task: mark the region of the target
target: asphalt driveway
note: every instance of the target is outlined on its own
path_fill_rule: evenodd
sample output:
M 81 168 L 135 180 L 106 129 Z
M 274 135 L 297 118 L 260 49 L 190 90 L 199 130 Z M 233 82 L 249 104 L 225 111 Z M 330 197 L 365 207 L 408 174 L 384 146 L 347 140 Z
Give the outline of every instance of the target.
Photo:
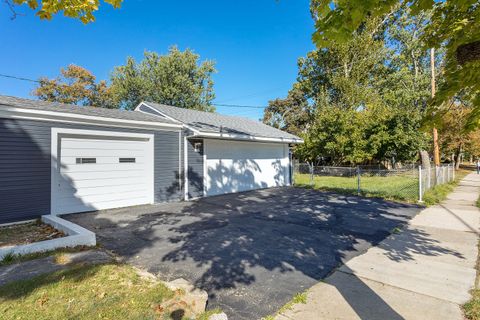
M 69 215 L 65 218 L 95 232 L 99 243 L 123 257 L 130 263 L 156 274 L 165 280 L 183 277 L 209 293 L 209 308 L 219 307 L 227 313 L 230 319 L 257 319 L 272 313 L 289 301 L 294 294 L 308 288 L 323 278 L 335 268 L 381 241 L 396 227 L 407 221 L 421 210 L 416 206 L 389 202 L 377 199 L 349 196 L 298 188 L 278 188 L 206 198 L 197 201 L 164 204 Z

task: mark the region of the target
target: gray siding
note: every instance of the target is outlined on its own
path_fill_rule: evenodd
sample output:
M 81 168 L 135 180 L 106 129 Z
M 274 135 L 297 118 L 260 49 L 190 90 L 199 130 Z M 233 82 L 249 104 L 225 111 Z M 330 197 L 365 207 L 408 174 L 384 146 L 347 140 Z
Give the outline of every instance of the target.
M 181 173 L 183 169 L 179 167 L 179 139 L 179 131 L 155 131 L 135 129 L 111 128 L 98 126 L 78 125 L 68 125 L 60 123 L 40 121 L 0 119 L 0 224 L 4 223 L 37 218 L 41 215 L 50 213 L 50 178 L 51 164 L 50 159 L 51 127 L 128 132 L 153 133 L 155 138 L 154 173 L 155 191 L 155 201 L 160 202 L 180 200 L 182 195 L 181 184 Z
M 203 149 L 204 149 L 203 140 L 193 139 L 187 140 L 188 164 L 188 194 L 189 198 L 199 197 L 203 196 L 203 182 L 204 178 Z M 201 143 L 201 147 L 197 153 L 194 147 L 195 143 Z

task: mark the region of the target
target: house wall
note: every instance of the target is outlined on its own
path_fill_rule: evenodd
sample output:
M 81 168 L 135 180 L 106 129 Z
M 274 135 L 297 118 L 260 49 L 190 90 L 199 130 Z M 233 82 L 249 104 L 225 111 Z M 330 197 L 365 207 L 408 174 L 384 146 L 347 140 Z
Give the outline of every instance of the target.
M 203 196 L 204 170 L 204 147 L 203 140 L 199 139 L 187 139 L 188 165 L 188 198 L 194 198 Z M 195 152 L 195 143 L 200 143 L 201 147 Z
M 0 118 L 0 224 L 5 223 L 38 218 L 41 215 L 50 213 L 51 133 L 51 127 L 91 130 L 99 130 L 123 132 L 149 133 L 154 135 L 154 198 L 155 202 L 173 201 L 183 199 L 182 182 L 183 163 L 180 144 L 183 139 L 179 131 L 157 131 L 136 129 L 112 128 L 92 125 L 66 124 L 55 122 L 9 119 Z

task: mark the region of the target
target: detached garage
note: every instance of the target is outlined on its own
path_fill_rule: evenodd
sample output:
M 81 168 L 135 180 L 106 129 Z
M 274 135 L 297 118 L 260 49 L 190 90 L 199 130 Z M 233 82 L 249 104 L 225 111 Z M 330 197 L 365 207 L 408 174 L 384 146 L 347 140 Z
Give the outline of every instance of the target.
M 171 201 L 189 200 L 200 197 L 265 188 L 291 185 L 290 144 L 303 143 L 299 138 L 255 121 L 246 119 L 143 102 L 133 111 L 126 111 L 77 106 L 4 96 L 0 96 L 0 224 L 34 219 L 46 214 L 65 214 Z
M 290 185 L 292 181 L 290 149 L 291 144 L 304 143 L 300 138 L 259 122 L 239 117 L 228 116 L 212 113 L 180 108 L 147 102 L 143 102 L 135 110 L 151 114 L 155 114 L 167 120 L 176 121 L 184 125 L 186 129 L 185 139 L 185 170 L 186 182 L 185 195 L 186 199 L 274 187 Z

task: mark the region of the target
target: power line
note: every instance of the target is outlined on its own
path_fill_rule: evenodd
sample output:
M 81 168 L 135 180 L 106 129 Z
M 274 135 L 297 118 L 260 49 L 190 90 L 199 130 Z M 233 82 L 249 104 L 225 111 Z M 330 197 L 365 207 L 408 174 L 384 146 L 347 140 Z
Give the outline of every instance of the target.
M 31 79 L 22 77 L 12 76 L 13 75 L 0 74 L 0 77 L 8 78 L 13 79 L 19 80 L 32 82 L 39 83 L 41 82 L 38 80 Z
M 217 104 L 213 103 L 214 106 L 228 107 L 239 108 L 247 108 L 264 109 L 268 107 L 266 106 L 259 106 L 243 105 L 225 104 Z
M 224 104 L 215 104 L 215 103 L 212 105 L 217 106 L 225 107 L 240 108 L 246 108 L 263 109 L 267 107 L 265 106 L 258 106 L 244 105 Z M 5 78 L 18 80 L 31 82 L 40 83 L 40 81 L 23 77 L 13 76 L 12 75 L 0 74 L 0 77 L 4 77 Z

